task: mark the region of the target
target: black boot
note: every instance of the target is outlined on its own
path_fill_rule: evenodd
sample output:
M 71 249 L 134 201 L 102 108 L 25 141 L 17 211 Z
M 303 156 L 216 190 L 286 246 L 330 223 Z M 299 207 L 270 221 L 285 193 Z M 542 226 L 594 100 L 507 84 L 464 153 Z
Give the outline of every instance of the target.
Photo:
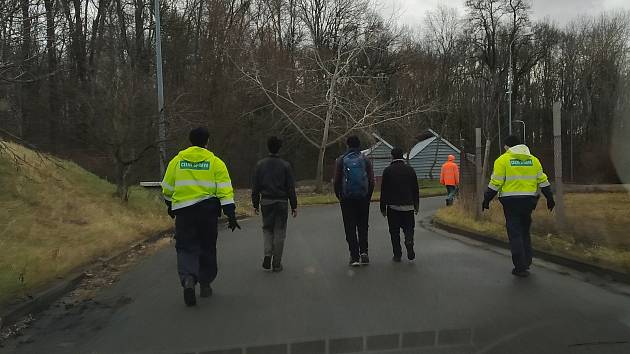
M 196 304 L 196 300 L 195 287 L 196 283 L 193 277 L 189 276 L 185 278 L 183 286 L 184 288 L 184 292 L 183 290 L 185 304 L 190 307 L 191 306 L 195 306 Z
M 262 267 L 263 269 L 268 271 L 271 270 L 271 263 L 272 259 L 271 256 L 265 256 L 263 262 Z
M 283 267 L 281 263 L 281 259 L 276 257 L 273 258 L 273 262 L 272 271 L 275 272 L 281 272 L 283 269 Z
M 206 284 L 200 284 L 200 297 L 205 298 L 211 297 L 213 293 L 212 287 L 211 287 L 209 283 L 204 283 Z

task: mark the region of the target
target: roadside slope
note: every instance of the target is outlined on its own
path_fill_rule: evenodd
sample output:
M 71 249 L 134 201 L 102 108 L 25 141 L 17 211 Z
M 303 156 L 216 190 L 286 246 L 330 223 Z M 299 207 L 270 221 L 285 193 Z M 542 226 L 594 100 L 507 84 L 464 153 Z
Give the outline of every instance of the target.
M 559 228 L 554 219 L 554 215 L 548 212 L 542 199 L 534 213 L 532 228 L 532 243 L 535 250 L 544 251 L 553 255 L 570 259 L 622 273 L 630 274 L 630 240 L 627 236 L 627 231 L 630 227 L 630 216 L 628 212 L 630 197 L 627 193 L 567 193 L 565 197 L 565 207 L 567 222 L 565 228 Z M 450 208 L 441 208 L 435 215 L 435 220 L 441 224 L 506 242 L 508 243 L 502 209 L 498 202 L 493 202 L 489 211 L 485 212 L 480 220 L 475 220 L 473 212 L 463 204 L 471 202 L 464 200 Z
M 164 212 L 164 207 L 157 194 L 138 189 L 132 189 L 128 204 L 123 203 L 114 196 L 115 186 L 86 171 L 74 163 L 39 154 L 22 146 L 8 143 L 13 153 L 0 152 L 0 307 L 28 295 L 32 291 L 49 283 L 83 265 L 101 257 L 105 257 L 151 235 L 168 229 L 172 224 Z

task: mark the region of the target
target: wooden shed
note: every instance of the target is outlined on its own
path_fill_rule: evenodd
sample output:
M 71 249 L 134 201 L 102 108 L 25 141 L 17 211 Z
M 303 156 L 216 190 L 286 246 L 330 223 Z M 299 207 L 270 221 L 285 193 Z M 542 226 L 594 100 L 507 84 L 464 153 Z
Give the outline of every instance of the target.
M 361 152 L 372 161 L 373 167 L 375 177 L 382 177 L 383 172 L 386 167 L 390 165 L 391 161 L 391 151 L 394 147 L 386 141 L 377 134 L 372 135 L 377 139 L 376 143 L 369 148 Z
M 453 145 L 434 131 L 429 128 L 428 133 L 429 137 L 417 143 L 411 150 L 408 156 L 409 165 L 413 167 L 419 179 L 439 179 L 442 164 L 447 161 L 448 155 L 454 155 L 456 159 L 456 163 L 460 165 L 460 150 Z

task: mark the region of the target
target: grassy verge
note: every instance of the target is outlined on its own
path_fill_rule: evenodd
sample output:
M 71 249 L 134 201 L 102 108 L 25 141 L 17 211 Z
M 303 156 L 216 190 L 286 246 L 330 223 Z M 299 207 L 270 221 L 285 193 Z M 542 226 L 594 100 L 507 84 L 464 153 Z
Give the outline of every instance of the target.
M 535 249 L 621 272 L 630 273 L 630 240 L 627 236 L 627 230 L 630 230 L 630 197 L 625 193 L 597 193 L 579 194 L 565 195 L 567 226 L 563 229 L 558 228 L 551 213 L 546 210 L 544 198 L 534 213 L 534 222 L 532 226 L 532 242 Z M 461 203 L 449 208 L 443 208 L 436 213 L 435 218 L 442 223 L 502 240 L 507 241 L 501 205 L 497 202 L 492 202 L 490 211 L 485 213 L 480 220 L 475 220 L 473 215 Z
M 0 154 L 0 306 L 54 280 L 81 266 L 101 257 L 107 257 L 137 241 L 172 227 L 172 221 L 165 215 L 163 205 L 158 194 L 138 188 L 132 189 L 129 203 L 125 204 L 114 197 L 115 186 L 82 169 L 74 163 L 55 159 L 49 156 L 41 156 L 23 147 L 10 145 L 26 161 L 17 165 L 12 162 L 10 156 Z
M 338 199 L 336 198 L 335 194 L 330 191 L 323 193 L 313 193 L 314 186 L 302 186 L 297 190 L 299 206 L 334 204 L 338 203 Z M 251 191 L 246 189 L 241 189 L 235 191 L 235 196 L 237 204 L 237 213 L 242 216 L 250 216 L 254 215 L 254 211 L 251 205 Z M 445 187 L 439 184 L 439 181 L 431 180 L 421 180 L 419 183 L 421 197 L 430 197 L 444 195 L 446 194 Z M 380 191 L 375 191 L 372 197 L 372 201 L 377 203 L 380 199 Z M 330 189 L 329 185 L 326 189 Z

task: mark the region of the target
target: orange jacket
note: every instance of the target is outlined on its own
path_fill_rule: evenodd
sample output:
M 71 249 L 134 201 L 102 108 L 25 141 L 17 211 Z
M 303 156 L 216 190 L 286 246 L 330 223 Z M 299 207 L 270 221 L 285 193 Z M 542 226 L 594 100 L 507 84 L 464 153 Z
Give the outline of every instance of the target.
M 443 185 L 448 185 L 455 186 L 459 185 L 460 176 L 459 175 L 459 170 L 458 166 L 455 162 L 455 156 L 449 154 L 448 161 L 442 165 L 441 173 L 440 178 L 440 183 Z

